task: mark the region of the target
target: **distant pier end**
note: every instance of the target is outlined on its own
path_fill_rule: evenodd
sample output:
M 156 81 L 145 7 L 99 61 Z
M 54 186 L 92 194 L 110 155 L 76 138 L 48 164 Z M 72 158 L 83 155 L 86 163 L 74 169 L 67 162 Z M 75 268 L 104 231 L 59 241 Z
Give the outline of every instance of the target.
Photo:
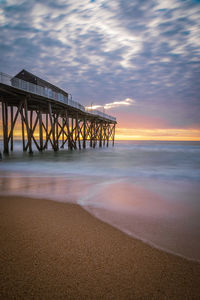
M 14 130 L 16 123 L 21 123 L 21 131 L 23 151 L 33 152 L 33 143 L 39 151 L 43 151 L 51 146 L 54 151 L 58 151 L 59 148 L 78 149 L 86 148 L 86 142 L 89 141 L 89 145 L 94 148 L 98 145 L 100 147 L 109 145 L 109 140 L 114 145 L 116 118 L 97 110 L 87 110 L 84 106 L 77 102 L 72 100 L 72 96 L 63 90 L 25 70 L 23 70 L 14 77 L 0 72 L 0 101 L 2 105 L 3 153 L 8 153 L 13 150 Z

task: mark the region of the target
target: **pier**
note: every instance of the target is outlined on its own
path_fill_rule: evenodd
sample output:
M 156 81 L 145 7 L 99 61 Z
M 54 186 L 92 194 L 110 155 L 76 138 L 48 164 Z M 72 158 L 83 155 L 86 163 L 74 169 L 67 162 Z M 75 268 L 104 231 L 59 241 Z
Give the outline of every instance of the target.
M 59 88 L 29 72 L 23 70 L 13 77 L 0 72 L 0 100 L 2 107 L 3 150 L 6 155 L 9 151 L 13 151 L 14 143 L 14 130 L 17 123 L 21 122 L 21 127 L 22 145 L 23 151 L 33 152 L 33 144 L 38 151 L 43 151 L 51 147 L 55 152 L 62 148 L 66 148 L 71 150 L 76 149 L 85 149 L 88 142 L 90 147 L 94 148 L 98 145 L 100 147 L 109 145 L 109 141 L 114 145 L 116 118 L 97 110 L 90 110 L 72 99 L 71 95 Z

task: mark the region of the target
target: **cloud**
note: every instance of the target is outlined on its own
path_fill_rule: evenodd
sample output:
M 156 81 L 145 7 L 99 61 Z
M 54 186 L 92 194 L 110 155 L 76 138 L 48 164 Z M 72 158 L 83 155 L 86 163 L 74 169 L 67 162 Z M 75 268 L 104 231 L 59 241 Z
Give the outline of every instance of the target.
M 106 110 L 114 108 L 117 108 L 123 106 L 130 106 L 135 104 L 136 102 L 135 100 L 130 98 L 125 98 L 127 99 L 119 101 L 115 101 L 108 103 L 107 103 L 103 105 L 94 105 L 92 102 L 91 105 L 86 107 L 88 110 L 93 110 L 102 108 Z
M 84 104 L 92 102 L 98 103 L 101 108 L 110 103 L 121 102 L 114 99 L 137 99 L 137 104 L 144 104 L 143 109 L 148 114 L 152 106 L 157 105 L 162 112 L 163 104 L 170 122 L 174 124 L 180 115 L 188 120 L 182 119 L 182 123 L 187 122 L 196 123 L 200 116 L 199 102 L 200 88 L 200 76 L 199 72 L 200 54 L 199 46 L 200 26 L 200 5 L 197 1 L 165 0 L 167 1 L 153 0 L 148 1 L 140 0 L 118 0 L 114 1 L 104 0 L 93 1 L 85 0 L 79 2 L 72 0 L 54 0 L 38 1 L 9 0 L 1 2 L 0 17 L 0 38 L 1 42 L 0 53 L 0 71 L 13 75 L 23 68 L 28 70 L 68 91 L 73 95 L 73 99 Z M 126 104 L 113 104 L 117 108 L 123 106 L 123 110 L 131 107 Z M 174 117 L 174 109 L 178 105 L 178 117 Z M 107 105 L 106 109 L 114 107 Z

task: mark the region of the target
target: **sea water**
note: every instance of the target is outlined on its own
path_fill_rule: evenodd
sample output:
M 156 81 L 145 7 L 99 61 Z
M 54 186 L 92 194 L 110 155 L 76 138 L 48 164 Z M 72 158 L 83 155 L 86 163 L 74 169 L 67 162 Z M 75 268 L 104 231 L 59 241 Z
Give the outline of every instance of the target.
M 21 142 L 14 142 L 14 152 L 8 156 L 4 156 L 0 164 L 0 195 L 20 195 L 43 198 L 65 202 L 77 203 L 96 217 L 118 228 L 122 231 L 153 246 L 187 258 L 200 261 L 200 142 L 168 142 L 146 141 L 123 141 L 115 143 L 115 147 L 89 148 L 83 150 L 69 151 L 65 149 L 57 152 L 50 150 L 40 153 L 36 150 L 30 155 L 21 151 Z M 2 152 L 2 142 L 0 146 Z

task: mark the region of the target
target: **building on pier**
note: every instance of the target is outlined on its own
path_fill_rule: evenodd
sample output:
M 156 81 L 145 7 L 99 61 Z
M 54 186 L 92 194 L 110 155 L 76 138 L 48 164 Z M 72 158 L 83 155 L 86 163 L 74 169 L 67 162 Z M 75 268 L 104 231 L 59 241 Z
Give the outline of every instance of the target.
M 11 79 L 11 84 L 14 86 L 18 87 L 19 83 L 19 79 L 26 84 L 27 82 L 37 86 L 40 87 L 44 88 L 44 90 L 45 94 L 49 97 L 52 97 L 50 96 L 56 97 L 57 94 L 58 96 L 58 100 L 64 100 L 65 98 L 68 99 L 70 94 L 56 86 L 48 82 L 29 72 L 24 69 L 21 71 Z

